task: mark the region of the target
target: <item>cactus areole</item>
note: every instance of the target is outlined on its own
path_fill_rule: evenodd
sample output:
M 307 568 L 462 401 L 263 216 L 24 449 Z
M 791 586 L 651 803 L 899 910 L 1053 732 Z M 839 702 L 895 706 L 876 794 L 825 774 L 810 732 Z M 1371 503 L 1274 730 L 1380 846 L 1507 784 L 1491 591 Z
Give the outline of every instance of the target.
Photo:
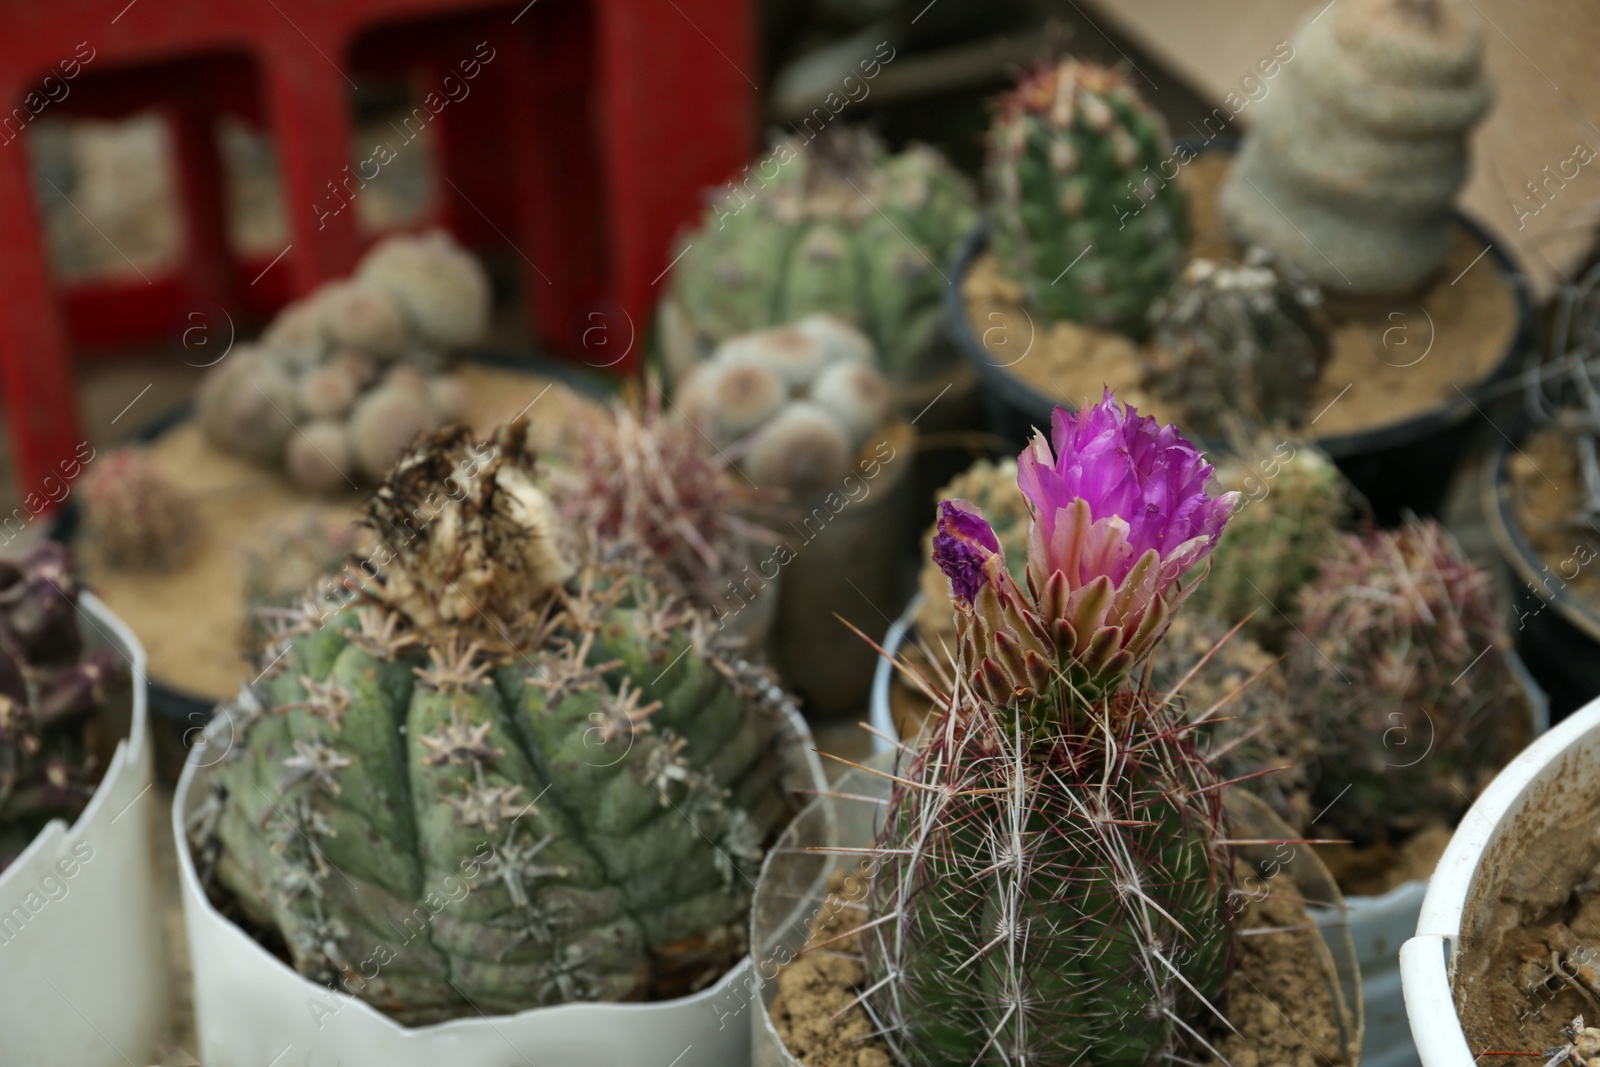
M 959 500 L 943 503 L 933 553 L 950 580 L 960 639 L 954 696 L 900 771 L 877 849 L 867 940 L 872 1005 L 903 1057 L 914 1064 L 1148 1065 L 1188 1051 L 1204 1059 L 1205 1031 L 1228 970 L 1232 871 L 1218 776 L 1190 740 L 1191 729 L 1164 697 L 1126 684 L 1191 587 L 1182 580 L 1209 555 L 1238 495 L 1212 496 L 1209 463 L 1174 430 L 1122 408 L 1109 396 L 1081 414 L 1056 410 L 1051 443 L 1039 436 L 1019 458 L 1019 483 L 1032 513 L 1025 587 L 1008 573 L 998 540 L 977 511 Z
M 367 522 L 384 542 L 372 569 L 349 579 L 358 600 L 331 617 L 290 626 L 265 655 L 271 666 L 233 705 L 237 741 L 212 778 L 214 793 L 191 829 L 203 875 L 210 873 L 269 945 L 280 941 L 298 971 L 360 997 L 408 1025 L 580 1000 L 638 1000 L 682 995 L 718 979 L 743 953 L 748 896 L 765 847 L 792 812 L 784 778 L 788 699 L 768 675 L 720 645 L 706 619 L 633 574 L 570 563 L 558 548 L 557 512 L 538 488 L 521 424 L 475 445 L 458 429 L 418 439 L 369 500 Z

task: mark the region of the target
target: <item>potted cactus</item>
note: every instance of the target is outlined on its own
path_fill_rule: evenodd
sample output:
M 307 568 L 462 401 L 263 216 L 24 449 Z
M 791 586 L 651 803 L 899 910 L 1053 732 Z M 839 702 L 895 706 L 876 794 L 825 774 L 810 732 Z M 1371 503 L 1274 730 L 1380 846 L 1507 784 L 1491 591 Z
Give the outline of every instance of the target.
M 934 549 L 958 623 L 951 682 L 929 727 L 897 755 L 873 843 L 810 841 L 859 863 L 856 920 L 825 943 L 836 953 L 859 944 L 858 990 L 847 1007 L 863 1010 L 881 1063 L 1074 1063 L 1091 1051 L 1096 1062 L 1142 1064 L 1176 1059 L 1290 1063 L 1311 1052 L 1307 1031 L 1326 1035 L 1320 1053 L 1335 1063 L 1358 1062 L 1356 1013 L 1344 1010 L 1334 958 L 1302 902 L 1332 888 L 1285 828 L 1264 890 L 1254 861 L 1235 849 L 1275 836 L 1247 799 L 1225 801 L 1226 783 L 1187 725 L 1181 694 L 1148 689 L 1144 667 L 1197 582 L 1239 497 L 1209 489 L 1211 467 L 1175 430 L 1123 409 L 1111 397 L 1078 415 L 1057 411 L 1050 441 L 1038 437 L 1017 463 L 1029 514 L 1024 582 L 1015 579 L 995 529 L 966 501 L 942 501 Z M 829 1063 L 822 1025 L 801 1018 L 802 1003 L 779 969 L 775 996 L 763 995 L 771 1028 L 806 1063 Z M 1266 961 L 1280 951 L 1292 960 L 1297 987 L 1245 985 L 1238 972 L 1285 973 Z M 1244 913 L 1251 896 L 1280 910 Z M 1311 863 L 1288 872 L 1283 861 L 1302 854 Z M 783 857 L 775 853 L 762 878 L 770 880 Z M 754 934 L 759 960 L 769 948 Z
M 1252 105 L 1253 124 L 1235 160 L 1212 131 L 1204 144 L 1171 144 L 1163 124 L 1124 73 L 1071 59 L 1032 72 L 1000 102 L 990 137 L 991 226 L 970 239 L 946 289 L 957 338 L 992 394 L 995 431 L 1020 441 L 1059 403 L 1084 404 L 1103 386 L 1218 443 L 1273 427 L 1314 434 L 1387 524 L 1439 508 L 1465 438 L 1467 417 L 1531 337 L 1531 310 L 1512 263 L 1450 205 L 1464 175 L 1467 136 L 1490 99 L 1476 15 L 1458 0 L 1364 0 L 1314 18 L 1266 64 L 1274 89 Z
M 481 265 L 440 231 L 418 236 L 399 235 L 382 240 L 365 257 L 352 278 L 330 282 L 279 314 L 257 343 L 227 354 L 207 375 L 197 395 L 197 415 L 208 438 L 220 448 L 282 468 L 293 484 L 317 493 L 345 493 L 380 477 L 415 435 L 461 417 L 467 397 L 458 380 L 434 372 L 447 351 L 481 341 L 487 329 L 490 306 L 489 280 Z
M 164 1021 L 166 964 L 160 940 L 148 808 L 152 769 L 146 719 L 142 649 L 126 627 L 80 586 L 66 548 L 48 541 L 16 559 L 0 560 L 0 955 L 0 1045 L 8 1062 L 81 1064 L 102 1067 L 125 1062 L 118 1049 L 151 1049 Z
M 681 384 L 675 403 L 689 424 L 738 467 L 744 479 L 759 492 L 783 495 L 783 507 L 769 510 L 768 521 L 776 544 L 734 581 L 742 597 L 757 593 L 782 575 L 775 627 L 775 659 L 780 670 L 805 699 L 808 711 L 829 715 L 855 711 L 869 689 L 875 656 L 835 616 L 853 617 L 902 600 L 898 562 L 909 532 L 905 525 L 916 431 L 892 414 L 888 382 L 875 368 L 873 342 L 845 321 L 819 312 L 791 324 L 729 338 Z
M 820 786 L 792 700 L 767 673 L 719 639 L 711 619 L 632 568 L 567 555 L 556 507 L 539 487 L 524 425 L 509 425 L 477 444 L 460 428 L 420 438 L 366 502 L 366 524 L 382 543 L 351 580 L 355 600 L 328 618 L 313 610 L 281 630 L 259 678 L 223 709 L 180 784 L 175 809 L 202 1057 L 224 1067 L 290 1043 L 301 1062 L 329 1065 L 376 1058 L 386 1063 L 497 1062 L 507 1041 L 535 1058 L 628 1062 L 686 1044 L 716 1063 L 739 1054 L 706 1006 L 739 970 L 754 866 L 791 814 L 797 785 Z

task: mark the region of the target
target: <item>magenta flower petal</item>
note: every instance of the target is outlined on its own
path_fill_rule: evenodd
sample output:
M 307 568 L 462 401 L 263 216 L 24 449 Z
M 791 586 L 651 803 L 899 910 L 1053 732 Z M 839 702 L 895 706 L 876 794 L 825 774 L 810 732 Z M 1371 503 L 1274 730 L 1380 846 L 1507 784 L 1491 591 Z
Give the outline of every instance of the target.
M 978 510 L 965 500 L 947 500 L 940 503 L 937 527 L 933 543 L 933 559 L 950 580 L 952 593 L 967 605 L 974 600 L 989 577 L 987 563 L 1001 553 L 997 536 Z

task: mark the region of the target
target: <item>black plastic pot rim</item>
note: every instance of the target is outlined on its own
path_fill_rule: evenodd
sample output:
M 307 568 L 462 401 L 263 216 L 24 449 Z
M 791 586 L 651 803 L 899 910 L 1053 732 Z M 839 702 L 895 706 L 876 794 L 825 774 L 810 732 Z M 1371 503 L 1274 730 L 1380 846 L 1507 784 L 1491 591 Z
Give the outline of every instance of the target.
M 1524 434 L 1520 431 L 1500 443 L 1485 470 L 1484 509 L 1490 532 L 1500 552 L 1518 578 L 1543 602 L 1553 608 L 1569 624 L 1595 642 L 1600 643 L 1600 614 L 1589 608 L 1565 588 L 1556 588 L 1550 584 L 1547 567 L 1524 533 L 1513 510 L 1509 485 L 1509 456 Z
M 1480 224 L 1461 211 L 1452 211 L 1454 219 L 1483 246 L 1513 294 L 1517 310 L 1517 325 L 1506 351 L 1490 373 L 1462 391 L 1461 399 L 1448 401 L 1402 421 L 1362 431 L 1312 438 L 1312 442 L 1334 460 L 1403 446 L 1458 426 L 1488 401 L 1493 388 L 1516 374 L 1519 355 L 1532 344 L 1534 325 L 1532 302 L 1526 281 L 1508 252 L 1494 241 Z M 1051 411 L 1058 406 L 1072 407 L 1064 400 L 1047 396 L 994 362 L 982 340 L 974 334 L 962 287 L 974 262 L 987 246 L 992 222 L 986 218 L 965 238 L 951 267 L 944 295 L 950 331 L 963 355 L 975 365 L 986 386 L 1013 407 L 1031 414 L 1036 425 L 1047 428 Z M 1201 438 L 1197 440 L 1208 452 L 1231 452 L 1226 444 Z

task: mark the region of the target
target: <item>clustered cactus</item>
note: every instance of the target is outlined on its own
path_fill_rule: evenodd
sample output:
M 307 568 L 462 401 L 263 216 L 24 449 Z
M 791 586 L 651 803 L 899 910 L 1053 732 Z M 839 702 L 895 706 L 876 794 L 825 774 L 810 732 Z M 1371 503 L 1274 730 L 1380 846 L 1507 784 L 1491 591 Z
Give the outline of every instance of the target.
M 329 283 L 281 313 L 256 344 L 242 346 L 225 356 L 203 381 L 196 399 L 200 424 L 211 442 L 257 461 L 281 466 L 294 484 L 319 492 L 342 492 L 379 479 L 414 437 L 460 417 L 467 401 L 459 380 L 435 372 L 447 350 L 480 340 L 488 327 L 490 284 L 480 264 L 441 233 L 387 238 L 368 253 L 352 278 Z
M 1252 124 L 1220 198 L 1230 229 L 1241 242 L 1265 246 L 1331 292 L 1380 295 L 1415 288 L 1441 269 L 1452 246 L 1451 204 L 1467 173 L 1470 131 L 1488 109 L 1493 93 L 1483 61 L 1484 30 L 1474 6 L 1449 0 L 1352 0 L 1319 13 L 1294 37 L 1294 61 L 1286 63 L 1272 93 L 1254 106 Z
M 851 469 L 861 449 L 882 429 L 890 410 L 889 385 L 875 368 L 873 343 L 861 331 L 830 315 L 813 313 L 789 325 L 760 330 L 729 338 L 683 382 L 675 402 L 686 417 L 717 449 L 736 449 L 742 470 L 757 487 L 767 490 L 786 490 L 802 498 L 835 489 Z
M 52 541 L 37 546 L 20 559 L 0 561 L 0 870 L 4 870 L 51 819 L 74 820 L 84 810 L 96 783 L 97 771 L 91 740 L 111 684 L 126 674 L 123 659 L 112 650 L 86 651 L 77 614 L 79 587 L 67 549 Z
M 1318 741 L 1313 799 L 1329 828 L 1364 843 L 1387 831 L 1402 835 L 1435 820 L 1452 826 L 1484 783 L 1526 739 L 1528 709 L 1506 659 L 1511 646 L 1494 599 L 1490 574 L 1472 564 L 1438 523 L 1413 521 L 1396 530 L 1343 535 L 1314 580 L 1299 593 L 1299 637 L 1285 662 L 1288 685 Z
M 749 893 L 766 846 L 791 813 L 783 753 L 797 747 L 787 723 L 789 699 L 765 671 L 723 651 L 704 615 L 662 593 L 640 575 L 566 558 L 556 508 L 540 489 L 522 424 L 475 445 L 457 428 L 420 439 L 368 500 L 366 522 L 381 544 L 355 581 L 360 600 L 328 619 L 308 616 L 281 633 L 264 676 L 228 708 L 238 735 L 191 830 L 203 866 L 250 920 L 281 938 L 299 972 L 347 990 L 408 1025 L 573 1001 L 646 999 L 702 988 L 743 955 Z
M 1128 684 L 1191 587 L 1181 580 L 1209 554 L 1236 499 L 1209 495 L 1210 467 L 1176 431 L 1121 410 L 1110 396 L 1081 415 L 1056 410 L 1051 443 L 1038 436 L 1019 459 L 1020 484 L 1032 511 L 1025 585 L 1012 578 L 994 530 L 964 501 L 942 502 L 934 552 L 947 577 L 960 631 L 956 687 L 948 705 L 898 771 L 880 836 L 865 928 L 870 999 L 889 1039 L 914 1064 L 1079 1063 L 1146 1065 L 1180 1053 L 1228 974 L 1233 864 L 1217 775 L 1163 695 Z
M 989 181 L 994 199 L 993 249 L 1003 269 L 1021 283 L 1030 305 L 1051 320 L 1066 320 L 1115 329 L 1136 338 L 1146 335 L 1150 307 L 1175 282 L 1184 266 L 1188 225 L 1184 192 L 1174 180 L 1173 152 L 1161 117 L 1146 105 L 1127 78 L 1118 71 L 1070 59 L 1036 70 L 1002 100 L 990 137 Z
M 641 403 L 615 402 L 607 416 L 595 422 L 570 461 L 551 463 L 548 478 L 554 499 L 578 557 L 626 562 L 630 568 L 650 575 L 661 586 L 706 609 L 727 601 L 726 584 L 751 561 L 755 546 L 773 536 L 744 515 L 759 497 L 706 442 L 694 425 L 664 416 L 660 390 L 652 383 Z
M 1198 433 L 1216 437 L 1267 426 L 1300 426 L 1307 415 L 1312 393 L 1330 353 L 1329 334 L 1321 315 L 1322 293 L 1294 268 L 1281 263 L 1262 248 L 1249 248 L 1241 264 L 1200 258 L 1190 261 L 1175 289 L 1152 306 L 1153 344 L 1147 348 L 1146 383 L 1156 394 L 1180 405 L 1185 423 Z
M 837 316 L 864 331 L 878 348 L 883 372 L 895 382 L 913 381 L 924 373 L 941 330 L 943 269 L 977 219 L 975 196 L 966 179 L 933 150 L 919 145 L 893 156 L 867 131 L 834 126 L 808 145 L 796 140 L 784 141 L 733 189 L 714 198 L 699 229 L 686 236 L 660 316 L 667 368 L 677 381 L 716 346 L 734 336 L 820 312 Z
M 111 567 L 133 570 L 164 571 L 180 566 L 190 558 L 199 542 L 201 516 L 192 494 L 173 484 L 150 455 L 139 449 L 125 448 L 112 451 L 87 468 L 80 483 L 83 519 L 88 534 L 103 561 Z

